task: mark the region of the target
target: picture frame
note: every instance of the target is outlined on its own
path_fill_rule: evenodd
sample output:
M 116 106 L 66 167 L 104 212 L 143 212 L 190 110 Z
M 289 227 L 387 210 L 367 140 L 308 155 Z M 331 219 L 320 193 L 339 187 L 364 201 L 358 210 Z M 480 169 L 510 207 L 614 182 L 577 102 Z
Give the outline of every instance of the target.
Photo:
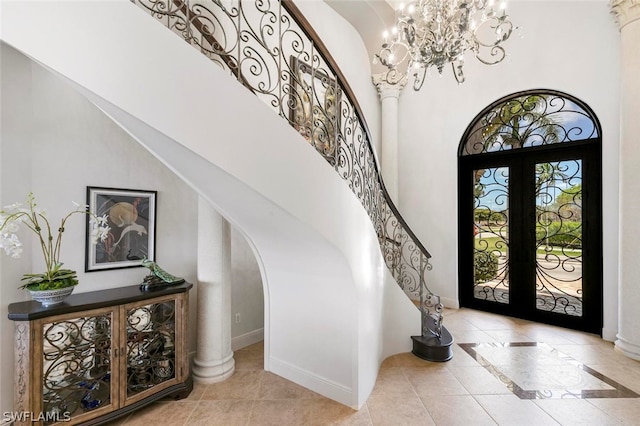
M 319 151 L 332 166 L 336 165 L 338 152 L 338 134 L 340 130 L 340 110 L 342 91 L 336 80 L 323 71 L 312 67 L 294 56 L 290 56 L 291 76 L 291 91 L 289 95 L 289 119 L 294 128 L 313 146 Z
M 108 236 L 104 241 L 98 240 L 97 244 L 91 244 L 91 217 L 87 214 L 85 272 L 135 267 L 141 267 L 141 260 L 145 258 L 155 261 L 155 242 L 157 191 L 109 188 L 101 187 L 87 187 L 87 204 L 90 212 L 99 217 L 106 215 L 110 229 Z

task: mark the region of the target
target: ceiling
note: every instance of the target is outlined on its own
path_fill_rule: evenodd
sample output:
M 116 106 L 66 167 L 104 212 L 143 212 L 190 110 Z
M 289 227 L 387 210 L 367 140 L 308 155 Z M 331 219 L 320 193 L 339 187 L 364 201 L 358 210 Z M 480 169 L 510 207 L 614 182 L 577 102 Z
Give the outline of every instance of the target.
M 372 59 L 374 54 L 379 52 L 381 47 L 383 30 L 393 27 L 395 20 L 395 12 L 391 4 L 396 2 L 392 0 L 324 0 L 326 3 L 350 23 L 360 35 L 366 47 L 367 51 Z M 387 69 L 381 65 L 372 65 L 372 73 L 380 73 Z

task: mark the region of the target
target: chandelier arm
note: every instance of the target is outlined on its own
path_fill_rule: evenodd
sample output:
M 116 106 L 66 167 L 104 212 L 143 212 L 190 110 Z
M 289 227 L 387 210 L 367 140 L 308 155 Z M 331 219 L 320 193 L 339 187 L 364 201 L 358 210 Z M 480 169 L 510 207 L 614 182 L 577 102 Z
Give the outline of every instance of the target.
M 502 44 L 509 38 L 515 28 L 506 13 L 504 5 L 494 9 L 494 1 L 484 0 L 418 0 L 410 2 L 407 8 L 399 10 L 396 25 L 391 32 L 393 36 L 388 44 L 386 38 L 389 33 L 385 32 L 385 42 L 375 58 L 388 68 L 387 82 L 399 81 L 398 75 L 414 74 L 414 90 L 420 90 L 424 83 L 428 68 L 435 67 L 441 74 L 445 65 L 451 64 L 457 83 L 465 82 L 463 70 L 465 52 L 472 52 L 479 61 L 486 65 L 493 65 L 503 61 L 507 54 Z M 418 69 L 413 72 L 414 66 Z
M 491 61 L 483 59 L 480 55 L 480 51 L 476 56 L 476 58 L 482 63 L 486 65 L 493 65 L 498 63 L 502 61 L 506 56 L 506 51 L 500 46 L 493 46 L 490 51 L 490 57 L 495 57 L 495 56 L 499 57 L 494 61 Z
M 451 65 L 452 65 L 454 75 L 458 84 L 460 84 L 464 83 L 465 79 L 462 68 L 461 64 L 456 65 L 456 63 L 452 61 Z
M 497 46 L 508 39 L 512 33 L 513 29 L 514 29 L 513 24 L 509 21 L 507 21 L 491 27 L 494 33 L 498 33 L 498 29 L 501 29 L 502 35 L 493 42 L 489 43 L 484 42 L 476 37 L 477 42 L 481 45 L 485 47 L 490 47 Z
M 424 83 L 425 79 L 426 79 L 427 67 L 421 66 L 419 69 L 414 72 L 414 79 L 413 88 L 415 91 L 419 91 Z

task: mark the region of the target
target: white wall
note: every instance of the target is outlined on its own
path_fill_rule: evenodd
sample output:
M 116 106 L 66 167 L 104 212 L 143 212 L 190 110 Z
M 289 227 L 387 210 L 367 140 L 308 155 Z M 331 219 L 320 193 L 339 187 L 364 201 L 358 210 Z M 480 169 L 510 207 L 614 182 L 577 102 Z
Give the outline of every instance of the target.
M 506 44 L 509 56 L 505 62 L 488 67 L 470 58 L 465 63 L 466 82 L 459 86 L 447 68 L 441 77 L 436 72 L 428 77 L 420 93 L 407 88 L 400 99 L 400 133 L 399 160 L 400 210 L 433 256 L 434 267 L 431 276 L 431 290 L 446 298 L 457 299 L 457 148 L 464 131 L 476 114 L 495 100 L 510 93 L 535 88 L 548 88 L 566 92 L 584 101 L 592 108 L 602 124 L 603 132 L 604 336 L 613 340 L 617 327 L 618 142 L 619 138 L 618 106 L 619 102 L 619 34 L 605 1 L 566 2 L 516 1 L 509 3 L 509 12 L 513 22 L 521 28 L 522 38 L 516 32 Z
M 2 129 L 0 151 L 2 157 L 1 175 L 3 184 L 0 198 L 2 205 L 25 200 L 28 191 L 34 191 L 39 204 L 47 208 L 52 219 L 73 209 L 72 200 L 84 204 L 86 186 L 100 186 L 158 190 L 157 260 L 168 270 L 194 282 L 195 266 L 196 199 L 194 192 L 86 99 L 61 80 L 6 44 L 2 43 Z M 232 338 L 263 330 L 264 306 L 262 283 L 255 257 L 243 236 L 232 228 L 232 312 L 241 314 L 241 322 L 232 326 Z M 84 217 L 73 217 L 65 233 L 62 257 L 65 265 L 78 271 L 81 285 L 75 289 L 77 293 L 138 283 L 147 272 L 141 268 L 84 273 Z M 0 263 L 2 282 L 17 284 L 0 286 L 2 308 L 2 336 L 13 336 L 13 321 L 6 320 L 8 303 L 29 299 L 28 293 L 17 289 L 21 274 L 42 269 L 42 258 L 38 244 L 32 244 L 31 234 L 21 233 L 21 240 L 25 245 L 25 254 L 18 260 L 10 259 L 1 252 Z M 5 345 L 0 353 L 2 408 L 7 408 L 4 398 L 12 398 L 12 347 Z M 191 310 L 191 348 L 195 349 L 195 310 Z M 196 286 L 192 292 L 192 301 L 195 305 Z M 241 346 L 246 339 L 237 341 Z
M 264 324 L 264 302 L 262 281 L 259 266 L 250 245 L 239 231 L 232 227 L 231 232 L 231 326 L 232 346 L 234 350 L 262 340 Z M 240 322 L 236 322 L 236 314 L 240 314 Z
M 22 55 L 0 44 L 0 91 L 1 95 L 0 116 L 0 205 L 4 206 L 26 196 L 31 187 L 32 165 L 30 159 L 31 150 L 32 108 L 33 104 L 31 86 L 30 61 Z M 28 255 L 18 259 L 7 258 L 3 251 L 0 255 L 0 304 L 2 308 L 0 315 L 0 342 L 13 342 L 14 324 L 7 319 L 9 303 L 28 299 L 27 295 L 17 288 L 22 274 L 31 272 L 31 260 Z M 13 381 L 13 345 L 3 344 L 0 347 L 0 410 L 6 411 L 12 408 L 14 388 Z M 26 240 L 23 248 L 27 254 L 30 250 L 32 241 Z
M 265 361 L 269 369 L 346 404 L 360 407 L 372 390 L 382 356 L 410 348 L 410 335 L 419 333 L 419 315 L 384 269 L 375 234 L 363 208 L 345 184 L 298 134 L 228 76 L 128 2 L 114 2 L 3 2 L 3 39 L 76 82 L 76 88 L 97 103 L 151 151 L 207 199 L 244 234 L 259 257 L 267 310 Z M 38 34 L 50 34 L 46 47 Z M 216 133 L 211 135 L 211 122 L 216 124 Z M 114 21 L 118 21 L 118 31 L 112 31 Z
M 196 194 L 87 100 L 61 80 L 2 42 L 2 131 L 1 135 L 2 177 L 1 205 L 7 205 L 17 201 L 25 202 L 27 193 L 32 190 L 40 207 L 46 208 L 49 217 L 56 220 L 74 208 L 72 202 L 86 203 L 86 186 L 158 190 L 156 258 L 165 269 L 191 282 L 195 281 L 197 200 Z M 77 270 L 80 283 L 75 292 L 83 292 L 138 284 L 147 273 L 145 268 L 135 268 L 84 273 L 85 217 L 75 216 L 68 221 L 64 237 L 61 258 L 65 266 Z M 18 261 L 1 254 L 2 280 L 2 296 L 1 339 L 5 342 L 12 340 L 13 322 L 7 319 L 7 307 L 9 303 L 30 299 L 28 294 L 17 289 L 22 273 L 41 270 L 43 264 L 39 244 L 29 244 L 33 238 L 30 233 L 22 232 L 21 240 L 31 247 Z M 0 407 L 3 412 L 11 410 L 13 394 L 13 345 L 1 345 L 0 384 L 1 388 Z M 191 324 L 195 322 L 195 315 L 191 315 Z M 195 333 L 191 333 L 193 347 Z

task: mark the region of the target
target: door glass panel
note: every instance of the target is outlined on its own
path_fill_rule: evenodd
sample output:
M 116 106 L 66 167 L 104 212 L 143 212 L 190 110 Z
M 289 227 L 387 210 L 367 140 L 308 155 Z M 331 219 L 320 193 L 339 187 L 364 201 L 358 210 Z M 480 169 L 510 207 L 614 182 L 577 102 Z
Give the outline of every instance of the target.
M 582 160 L 568 160 L 564 161 L 535 164 L 536 213 L 536 309 L 575 316 L 582 316 L 582 297 L 583 293 L 582 266 Z
M 474 245 L 474 298 L 484 300 L 501 303 L 509 303 L 509 276 L 508 272 L 509 240 L 509 225 L 508 216 L 509 196 L 508 191 L 509 171 L 508 167 L 500 167 L 474 170 L 474 200 L 473 221 Z

